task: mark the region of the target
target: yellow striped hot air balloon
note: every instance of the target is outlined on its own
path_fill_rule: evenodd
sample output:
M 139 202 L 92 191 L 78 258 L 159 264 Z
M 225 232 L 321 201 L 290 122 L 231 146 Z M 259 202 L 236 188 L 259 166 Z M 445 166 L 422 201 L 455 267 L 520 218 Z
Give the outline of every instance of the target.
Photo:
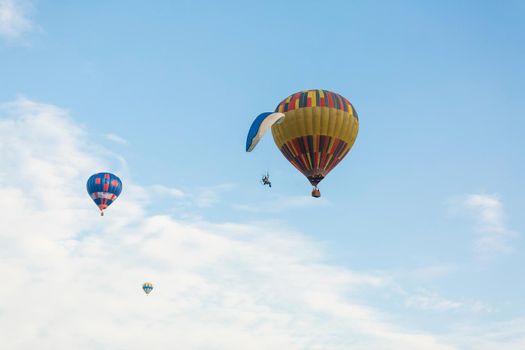
M 252 151 L 267 130 L 271 127 L 274 140 L 276 145 L 289 162 L 305 175 L 313 186 L 312 196 L 319 197 L 320 193 L 317 186 L 336 165 L 348 154 L 356 139 L 359 127 L 358 115 L 350 102 L 341 95 L 325 90 L 306 90 L 290 95 L 279 104 L 273 113 L 269 112 L 260 114 L 253 123 L 248 134 L 246 145 L 246 152 Z

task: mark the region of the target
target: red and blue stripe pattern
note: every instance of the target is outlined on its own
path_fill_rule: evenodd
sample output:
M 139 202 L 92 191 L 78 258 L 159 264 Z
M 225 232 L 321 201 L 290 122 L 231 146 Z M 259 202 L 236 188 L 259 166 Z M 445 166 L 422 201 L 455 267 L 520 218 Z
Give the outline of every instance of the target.
M 115 175 L 110 173 L 98 173 L 93 175 L 88 179 L 87 184 L 87 191 L 90 196 L 98 207 L 102 211 L 112 204 L 120 194 L 122 190 L 122 183 L 120 179 Z
M 284 144 L 280 150 L 289 162 L 305 175 L 314 187 L 346 156 L 350 149 L 349 145 L 344 141 L 337 138 L 322 135 L 308 136 L 299 137 L 291 140 Z
M 305 90 L 289 96 L 278 104 L 274 112 L 279 112 L 284 113 L 296 109 L 307 107 L 325 107 L 339 109 L 347 112 L 351 111 L 354 116 L 358 118 L 357 114 L 351 103 L 347 99 L 340 95 L 326 90 Z

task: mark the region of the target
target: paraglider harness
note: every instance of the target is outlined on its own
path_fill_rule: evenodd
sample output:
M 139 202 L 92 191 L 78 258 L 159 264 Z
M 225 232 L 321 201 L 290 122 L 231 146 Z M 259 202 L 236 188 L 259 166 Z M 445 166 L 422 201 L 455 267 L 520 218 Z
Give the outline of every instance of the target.
M 264 185 L 268 185 L 271 189 L 271 183 L 269 179 L 269 175 L 268 173 L 265 175 L 263 175 L 261 182 Z

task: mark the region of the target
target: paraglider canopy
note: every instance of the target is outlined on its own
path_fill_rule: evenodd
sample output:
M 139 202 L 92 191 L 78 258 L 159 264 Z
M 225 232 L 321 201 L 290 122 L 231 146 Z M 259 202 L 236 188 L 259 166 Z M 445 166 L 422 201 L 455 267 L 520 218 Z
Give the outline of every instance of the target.
M 267 131 L 272 125 L 277 124 L 281 122 L 285 116 L 283 113 L 278 113 L 266 112 L 259 115 L 253 122 L 250 128 L 247 136 L 246 145 L 246 152 L 251 152 L 255 147 Z

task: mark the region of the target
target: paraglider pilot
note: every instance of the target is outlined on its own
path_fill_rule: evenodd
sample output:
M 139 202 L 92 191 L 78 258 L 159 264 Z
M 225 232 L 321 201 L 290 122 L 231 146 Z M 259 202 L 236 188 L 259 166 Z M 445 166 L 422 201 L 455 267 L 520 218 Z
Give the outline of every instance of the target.
M 265 176 L 264 174 L 262 178 L 262 184 L 264 185 L 268 185 L 271 189 L 271 183 L 269 179 L 269 175 L 268 172 Z

